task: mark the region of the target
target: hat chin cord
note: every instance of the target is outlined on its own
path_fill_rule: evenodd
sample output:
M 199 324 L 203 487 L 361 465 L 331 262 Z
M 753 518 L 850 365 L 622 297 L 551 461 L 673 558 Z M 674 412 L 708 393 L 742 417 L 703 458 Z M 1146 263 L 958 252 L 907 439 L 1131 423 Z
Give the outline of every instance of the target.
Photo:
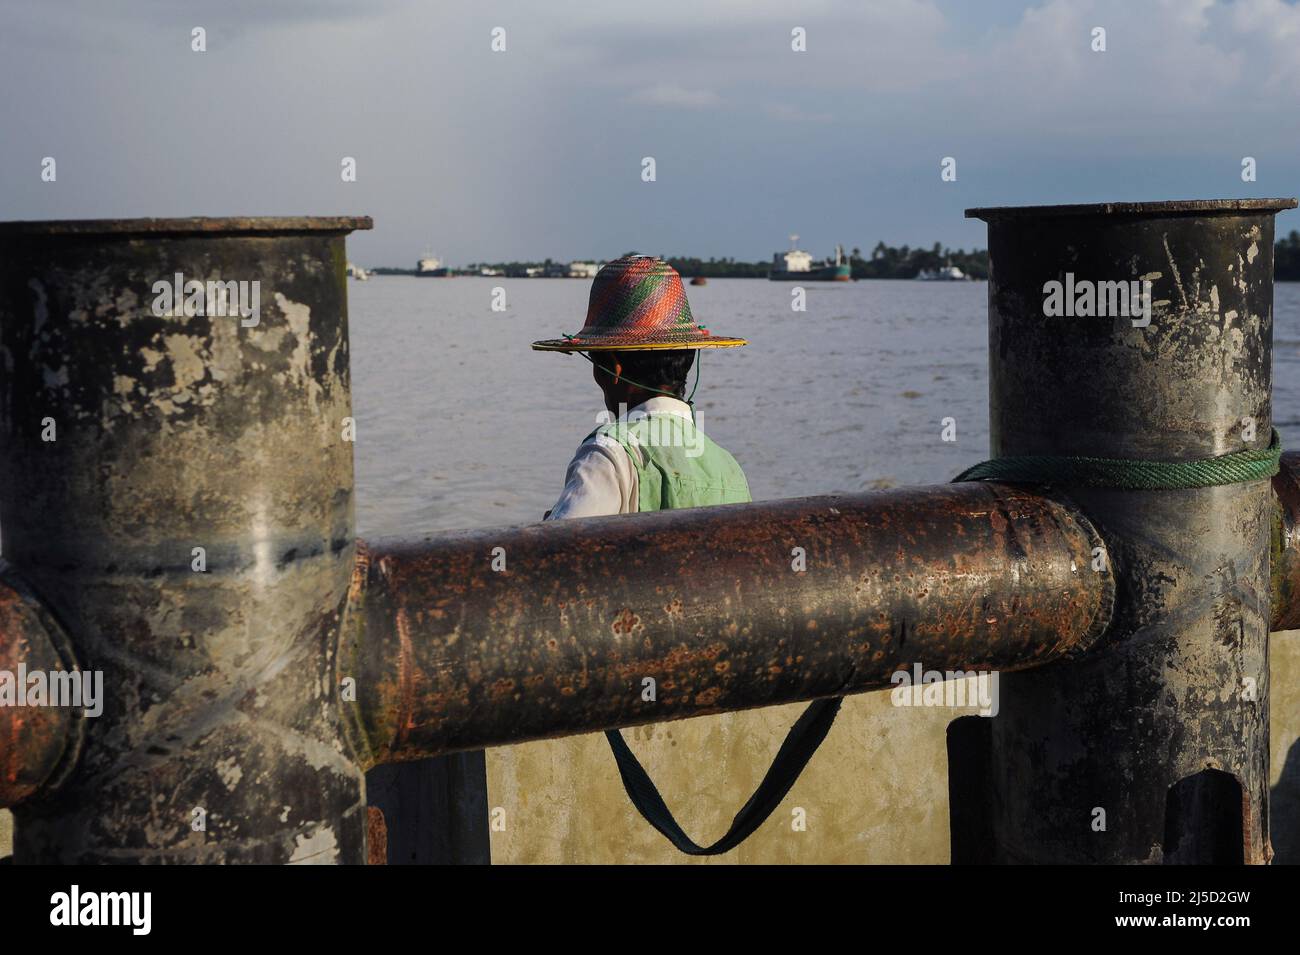
M 700 378 L 700 367 L 702 363 L 702 354 L 697 354 L 695 363 L 696 369 L 695 379 L 690 395 L 685 398 L 673 393 L 639 383 L 600 364 L 588 352 L 578 352 L 596 367 L 603 371 L 615 380 L 622 380 L 628 384 L 647 391 L 684 401 L 690 407 L 693 423 L 695 419 L 695 409 L 693 403 L 693 398 L 698 386 Z

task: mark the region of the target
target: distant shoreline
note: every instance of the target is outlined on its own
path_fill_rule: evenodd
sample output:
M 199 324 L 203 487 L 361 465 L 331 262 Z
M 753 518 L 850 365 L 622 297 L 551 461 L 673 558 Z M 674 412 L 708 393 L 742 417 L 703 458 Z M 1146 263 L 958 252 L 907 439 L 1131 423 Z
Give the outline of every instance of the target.
M 987 250 L 952 250 L 935 243 L 931 248 L 890 247 L 880 242 L 865 256 L 855 247 L 848 258 L 853 279 L 882 279 L 914 280 L 920 272 L 936 270 L 947 265 L 957 266 L 971 280 L 986 280 L 988 275 Z M 469 277 L 524 278 L 581 278 L 590 281 L 591 274 L 571 275 L 569 263 L 547 259 L 533 262 L 472 263 L 462 268 L 450 269 L 448 275 Z M 744 262 L 729 258 L 704 260 L 692 257 L 663 256 L 685 278 L 743 278 L 766 279 L 772 262 Z M 1278 282 L 1300 282 L 1300 232 L 1294 230 L 1275 243 L 1274 280 Z M 377 267 L 368 271 L 376 275 L 418 275 L 415 268 Z M 584 266 L 604 260 L 590 259 L 583 262 Z
M 487 276 L 471 272 L 453 271 L 448 277 L 471 278 L 522 278 L 542 280 L 578 280 L 583 277 L 573 276 Z M 371 275 L 416 276 L 416 270 L 391 268 L 376 268 L 368 270 Z M 892 277 L 857 279 L 855 276 L 854 281 L 866 280 L 877 281 L 914 281 L 916 278 Z M 1293 276 L 1280 276 L 1275 274 L 1274 281 L 1281 283 L 1300 282 L 1300 274 Z M 744 276 L 707 276 L 711 278 L 731 278 L 759 280 L 765 280 L 767 276 L 742 275 Z M 843 284 L 831 282 L 820 282 L 817 284 L 828 285 Z M 984 281 L 988 279 L 982 278 L 971 278 L 971 281 Z M 954 284 L 952 283 L 936 282 L 931 284 Z
M 856 247 L 847 256 L 853 279 L 913 279 L 923 271 L 933 272 L 948 266 L 955 266 L 972 279 L 987 279 L 987 252 L 983 250 L 950 249 L 937 243 L 928 248 L 892 247 L 880 242 L 866 254 Z M 595 266 L 608 260 L 596 258 L 570 262 L 550 259 L 540 261 L 474 262 L 466 266 L 448 270 L 452 275 L 475 275 L 508 278 L 593 278 Z M 772 260 L 749 262 L 728 258 L 701 259 L 697 257 L 667 255 L 662 257 L 685 278 L 767 278 L 772 265 Z M 418 274 L 415 268 L 380 267 L 370 270 L 375 274 Z M 814 269 L 822 263 L 813 262 Z
M 445 278 L 488 278 L 507 279 L 592 281 L 590 277 L 563 275 L 552 276 L 502 275 L 492 276 L 470 271 L 452 269 Z M 379 275 L 417 277 L 416 270 L 384 267 L 367 269 L 369 275 Z M 916 277 L 894 276 L 871 276 L 861 279 L 855 276 L 854 281 L 866 280 L 883 281 L 913 281 Z M 767 274 L 762 275 L 714 275 L 702 276 L 709 278 L 730 278 L 750 280 L 767 280 Z M 817 284 L 831 286 L 844 283 L 816 280 Z M 970 281 L 987 281 L 984 277 L 975 278 L 971 277 Z M 695 277 L 682 272 L 683 278 Z M 784 280 L 780 282 L 794 282 L 794 279 Z M 945 284 L 943 281 L 932 284 Z

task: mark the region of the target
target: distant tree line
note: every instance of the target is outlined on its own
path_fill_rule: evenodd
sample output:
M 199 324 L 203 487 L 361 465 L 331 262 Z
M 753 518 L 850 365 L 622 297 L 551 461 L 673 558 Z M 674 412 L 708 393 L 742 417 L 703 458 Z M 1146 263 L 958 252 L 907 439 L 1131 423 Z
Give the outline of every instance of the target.
M 987 278 L 987 253 L 982 250 L 952 250 L 937 243 L 929 249 L 889 246 L 880 241 L 872 251 L 870 257 L 864 258 L 858 248 L 852 249 L 849 258 L 853 278 L 887 278 L 912 279 L 923 269 L 933 270 L 946 265 L 954 265 L 973 278 Z M 729 257 L 707 259 L 671 255 L 663 257 L 684 277 L 731 278 L 766 278 L 772 266 L 771 260 L 748 262 Z M 475 263 L 462 270 L 465 274 L 476 274 L 484 267 L 500 270 L 506 277 L 524 277 L 530 268 L 549 268 L 560 264 L 548 259 L 543 262 Z
M 566 275 L 568 262 L 548 258 L 535 262 L 520 262 L 516 261 L 493 263 L 470 263 L 466 268 L 456 270 L 457 274 L 479 275 L 484 268 L 495 270 L 506 277 L 517 278 L 527 277 L 528 269 L 541 269 L 543 277 L 562 277 Z
M 1275 279 L 1279 281 L 1300 281 L 1300 232 L 1292 230 L 1285 238 L 1275 244 L 1275 263 L 1274 267 Z
M 956 266 L 971 278 L 986 279 L 988 275 L 988 255 L 986 250 L 953 250 L 936 242 L 931 248 L 892 247 L 881 241 L 864 257 L 857 246 L 850 251 L 849 258 L 853 279 L 913 279 L 923 270 L 933 270 L 950 265 Z M 684 277 L 733 278 L 766 278 L 772 261 L 746 262 L 729 257 L 701 259 L 697 257 L 665 256 L 666 260 Z M 1300 281 L 1300 232 L 1293 230 L 1275 245 L 1275 278 L 1279 281 Z M 483 268 L 495 269 L 507 277 L 525 277 L 529 269 L 542 269 L 544 274 L 562 274 L 565 263 L 549 258 L 538 262 L 473 263 L 465 268 L 455 270 L 456 274 L 478 275 Z M 375 268 L 376 274 L 414 274 L 414 269 Z
M 987 252 L 983 250 L 953 250 L 936 243 L 929 249 L 889 246 L 880 241 L 872 250 L 869 257 L 863 257 L 860 249 L 855 247 L 848 253 L 852 277 L 856 279 L 913 279 L 923 270 L 934 270 L 949 265 L 956 266 L 972 278 L 987 279 Z M 668 257 L 668 261 L 684 276 L 766 278 L 772 264 L 770 260 L 752 263 L 739 261 L 730 258 L 702 260 L 698 258 Z
M 700 276 L 710 278 L 766 278 L 771 262 L 754 263 L 739 261 L 729 257 L 720 259 L 710 258 L 706 260 L 698 258 L 667 256 L 665 260 L 684 277 Z
M 858 248 L 851 249 L 850 260 L 853 278 L 874 279 L 914 279 L 923 270 L 933 271 L 949 265 L 958 267 L 968 276 L 978 279 L 986 279 L 988 275 L 988 256 L 986 250 L 952 250 L 936 242 L 930 249 L 889 246 L 879 241 L 867 258 L 863 258 Z

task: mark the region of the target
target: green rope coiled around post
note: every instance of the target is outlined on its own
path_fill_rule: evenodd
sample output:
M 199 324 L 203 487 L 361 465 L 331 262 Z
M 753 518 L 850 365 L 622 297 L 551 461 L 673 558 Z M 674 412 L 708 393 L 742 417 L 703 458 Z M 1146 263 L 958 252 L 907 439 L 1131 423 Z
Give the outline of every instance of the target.
M 1202 488 L 1269 479 L 1278 472 L 1281 449 L 1279 434 L 1273 429 L 1270 445 L 1262 450 L 1250 449 L 1206 459 L 1178 462 L 1062 456 L 1015 456 L 988 460 L 967 469 L 954 478 L 953 482 L 993 480 L 1011 482 L 1068 485 L 1103 488 L 1155 490 Z

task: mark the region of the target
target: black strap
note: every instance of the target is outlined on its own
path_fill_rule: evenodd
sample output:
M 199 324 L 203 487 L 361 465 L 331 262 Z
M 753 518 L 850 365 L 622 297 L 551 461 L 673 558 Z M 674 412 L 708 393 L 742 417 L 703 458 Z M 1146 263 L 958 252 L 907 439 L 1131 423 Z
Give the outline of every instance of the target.
M 789 732 L 767 773 L 749 800 L 736 815 L 727 833 L 709 847 L 701 847 L 687 836 L 670 812 L 654 784 L 626 743 L 618 730 L 607 731 L 606 735 L 618 765 L 623 784 L 630 799 L 642 816 L 677 848 L 688 855 L 715 855 L 727 852 L 741 843 L 761 825 L 787 794 L 830 730 L 842 702 L 842 696 L 813 701 Z

